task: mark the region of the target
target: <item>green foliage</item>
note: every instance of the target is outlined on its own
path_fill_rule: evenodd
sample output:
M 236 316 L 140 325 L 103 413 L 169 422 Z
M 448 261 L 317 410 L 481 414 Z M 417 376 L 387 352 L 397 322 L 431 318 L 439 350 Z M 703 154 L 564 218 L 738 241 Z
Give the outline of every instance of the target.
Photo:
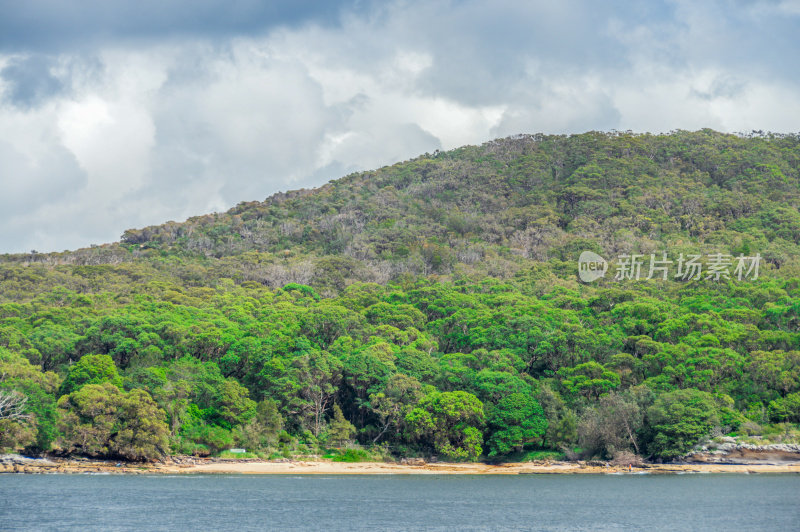
M 122 380 L 118 373 L 117 368 L 111 356 L 100 354 L 98 355 L 86 355 L 80 358 L 74 365 L 70 366 L 60 390 L 60 395 L 65 395 L 77 390 L 83 386 L 89 384 L 102 384 L 108 382 L 116 386 L 122 386 Z
M 325 412 L 333 398 L 341 377 L 341 362 L 327 352 L 312 351 L 308 354 L 294 361 L 296 379 L 299 384 L 299 393 L 302 398 L 302 402 L 295 402 L 300 411 L 305 412 L 308 420 L 304 420 L 304 425 L 310 425 L 314 436 L 318 436 L 322 430 Z
M 398 373 L 389 380 L 383 390 L 369 395 L 369 403 L 373 413 L 377 418 L 378 430 L 371 442 L 375 443 L 381 439 L 390 429 L 394 429 L 392 436 L 397 437 L 406 415 L 420 400 L 424 396 L 421 383 L 415 378 Z
M 599 456 L 605 459 L 613 459 L 618 452 L 632 452 L 639 456 L 644 448 L 640 445 L 645 419 L 645 410 L 652 402 L 651 393 L 645 388 L 639 387 L 630 389 L 624 394 L 612 393 L 604 396 L 593 406 L 584 411 L 578 426 L 579 445 L 587 457 Z M 665 402 L 667 396 L 662 396 Z M 666 430 L 663 426 L 660 430 Z
M 344 453 L 333 456 L 332 461 L 337 462 L 343 462 L 352 463 L 369 461 L 373 460 L 371 456 L 366 450 L 362 449 L 347 449 Z
M 620 377 L 617 373 L 608 370 L 601 364 L 594 361 L 590 361 L 571 368 L 563 368 L 558 372 L 563 378 L 561 383 L 567 393 L 573 395 L 583 395 L 589 397 L 597 398 L 601 395 L 619 387 L 620 383 Z
M 452 460 L 466 460 L 475 461 L 482 453 L 483 438 L 479 429 L 484 425 L 483 405 L 478 398 L 468 392 L 458 391 L 456 392 L 432 392 L 421 399 L 417 407 L 410 411 L 405 418 L 407 429 L 406 433 L 409 438 L 426 441 L 437 452 Z
M 491 435 L 487 442 L 490 457 L 507 454 L 513 451 L 519 451 L 527 444 L 535 442 L 545 433 L 547 423 L 540 406 L 531 396 L 520 393 L 513 393 L 499 400 L 493 407 L 488 419 L 488 425 Z
M 190 454 L 202 456 L 206 456 L 212 454 L 216 454 L 225 449 L 233 447 L 234 443 L 234 437 L 231 431 L 222 427 L 199 422 L 196 419 L 191 422 L 184 425 L 181 430 L 181 437 L 178 441 L 178 451 L 183 454 Z
M 260 458 L 257 454 L 249 452 L 239 453 L 235 453 L 228 451 L 223 451 L 219 453 L 219 458 L 230 459 L 247 459 Z
M 271 400 L 263 400 L 257 404 L 255 417 L 246 424 L 238 428 L 237 436 L 239 441 L 243 447 L 253 450 L 269 450 L 277 445 L 279 437 L 282 431 L 284 422 L 283 416 L 280 414 L 277 401 Z
M 506 372 L 483 370 L 476 375 L 475 388 L 485 407 L 487 420 L 486 441 L 490 457 L 521 451 L 525 445 L 539 441 L 546 431 L 547 423 L 542 408 L 534 397 L 532 387 L 521 378 Z
M 14 395 L 23 400 L 22 417 L 15 419 L 0 414 L 0 450 L 13 451 L 24 449 L 32 451 L 48 451 L 57 436 L 56 425 L 56 396 L 61 380 L 54 372 L 43 372 L 31 364 L 23 357 L 0 347 L 0 392 Z
M 30 424 L 20 421 L 5 418 L 0 420 L 0 449 L 7 451 L 16 451 L 29 446 L 35 441 L 35 433 Z
M 317 301 L 321 298 L 314 289 L 308 286 L 296 283 L 289 283 L 283 287 L 283 290 L 289 292 L 295 290 L 302 294 L 302 295 L 310 297 Z
M 345 418 L 339 405 L 334 404 L 333 410 L 334 414 L 333 419 L 328 427 L 327 440 L 330 444 L 340 447 L 351 441 L 356 432 L 356 427 Z
M 788 421 L 797 423 L 800 422 L 800 393 L 793 393 L 770 402 L 769 407 L 769 413 L 770 417 L 773 421 L 784 422 Z
M 166 452 L 168 431 L 164 420 L 165 414 L 144 390 L 135 390 L 125 393 L 111 383 L 88 384 L 69 394 L 61 397 L 58 402 L 59 415 L 58 426 L 63 435 L 60 441 L 60 447 L 66 451 L 96 457 L 116 457 L 139 461 L 159 458 Z
M 246 388 L 234 380 L 229 380 L 225 379 L 218 390 L 218 396 L 217 402 L 219 413 L 223 420 L 230 425 L 245 424 L 255 416 L 256 412 L 256 402 L 252 400 L 248 397 L 249 393 Z
M 718 407 L 712 396 L 706 392 L 690 389 L 685 389 L 667 393 L 659 396 L 648 410 L 647 415 L 653 435 L 649 448 L 650 452 L 657 457 L 665 459 L 672 459 L 687 453 L 698 442 L 710 433 L 712 428 L 718 424 Z

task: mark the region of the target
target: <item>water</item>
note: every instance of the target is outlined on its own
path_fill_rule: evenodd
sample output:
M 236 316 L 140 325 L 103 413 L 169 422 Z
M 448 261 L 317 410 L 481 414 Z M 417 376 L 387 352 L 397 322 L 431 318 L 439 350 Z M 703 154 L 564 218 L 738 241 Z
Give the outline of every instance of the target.
M 407 476 L 257 476 L 209 475 L 163 476 L 85 475 L 0 475 L 0 530 L 139 530 L 488 530 L 800 530 L 800 475 L 697 475 L 655 476 L 634 475 Z

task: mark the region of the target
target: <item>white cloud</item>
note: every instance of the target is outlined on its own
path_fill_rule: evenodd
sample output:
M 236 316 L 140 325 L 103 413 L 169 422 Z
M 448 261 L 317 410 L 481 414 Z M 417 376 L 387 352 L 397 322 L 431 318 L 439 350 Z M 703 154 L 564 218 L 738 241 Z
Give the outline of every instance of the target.
M 790 131 L 800 123 L 800 83 L 796 69 L 787 68 L 800 44 L 796 42 L 796 2 L 750 4 L 737 12 L 726 3 L 635 4 L 612 10 L 588 3 L 397 2 L 365 13 L 345 15 L 337 26 L 308 25 L 233 38 L 156 38 L 146 41 L 108 41 L 94 53 L 74 49 L 1 73 L 25 55 L 0 55 L 0 251 L 48 251 L 116 240 L 125 229 L 224 209 L 244 200 L 261 199 L 278 190 L 316 185 L 355 170 L 377 167 L 434 150 L 476 143 L 515 133 L 570 133 L 594 129 L 652 131 L 708 127 L 737 132 L 755 129 Z M 26 83 L 37 90 L 36 99 L 24 100 Z M 20 106 L 9 96 L 14 89 L 24 101 Z M 46 84 L 36 84 L 35 75 L 48 75 Z

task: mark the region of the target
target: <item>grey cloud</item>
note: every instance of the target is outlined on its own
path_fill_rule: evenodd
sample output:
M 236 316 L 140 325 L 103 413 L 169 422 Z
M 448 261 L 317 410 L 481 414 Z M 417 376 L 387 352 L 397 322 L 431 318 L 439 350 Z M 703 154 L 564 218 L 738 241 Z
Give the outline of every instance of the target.
M 697 2 L 691 0 L 621 1 L 612 3 L 580 0 L 566 0 L 562 2 L 538 1 L 525 2 L 481 1 L 415 3 L 413 8 L 390 6 L 384 19 L 386 42 L 420 48 L 433 55 L 433 64 L 423 75 L 416 89 L 428 94 L 445 96 L 470 105 L 484 105 L 512 100 L 518 87 L 539 81 L 568 80 L 590 73 L 608 76 L 634 71 L 641 59 L 677 70 L 712 68 L 722 68 L 747 76 L 769 76 L 795 83 L 800 81 L 800 17 L 779 9 L 779 2 L 717 0 Z M 362 46 L 359 54 L 380 53 L 383 48 Z
M 0 76 L 6 83 L 8 87 L 5 96 L 12 104 L 21 107 L 32 107 L 47 99 L 60 93 L 65 89 L 64 83 L 52 73 L 55 61 L 52 57 L 40 55 L 35 55 L 26 57 L 14 58 L 0 71 Z
M 321 167 L 316 169 L 306 177 L 295 182 L 289 187 L 283 188 L 279 188 L 280 191 L 286 191 L 291 189 L 306 188 L 312 188 L 347 175 L 360 169 L 359 167 L 354 165 L 345 163 L 337 160 L 329 163 Z
M 228 37 L 236 35 L 256 35 L 276 26 L 294 26 L 310 22 L 335 24 L 342 9 L 359 9 L 363 2 L 355 0 L 318 1 L 310 0 L 228 0 L 224 2 L 216 0 L 114 0 L 79 0 L 71 2 L 60 0 L 26 0 L 0 2 L 0 50 L 10 51 L 39 50 L 63 50 L 67 48 L 89 46 L 128 39 L 160 39 L 183 36 L 216 37 Z
M 502 137 L 525 132 L 570 132 L 603 129 L 616 129 L 620 126 L 621 114 L 614 102 L 608 95 L 599 90 L 589 90 L 575 95 L 552 95 L 549 99 L 549 107 L 516 105 L 505 112 L 499 122 L 492 130 L 491 137 Z
M 70 245 L 87 244 L 86 235 L 100 232 L 89 224 L 82 224 L 77 218 L 71 219 L 57 215 L 58 206 L 74 202 L 86 184 L 86 175 L 78 166 L 74 156 L 66 150 L 54 145 L 50 151 L 41 154 L 34 160 L 20 152 L 9 144 L 0 140 L 0 160 L 2 164 L 0 175 L 0 252 L 27 251 L 33 248 L 41 250 L 64 249 Z M 64 233 L 80 233 L 81 239 L 66 239 Z
M 318 149 L 329 129 L 341 127 L 337 113 L 323 103 L 321 89 L 299 64 L 280 60 L 244 58 L 236 51 L 237 59 L 223 61 L 217 57 L 207 62 L 199 79 L 172 73 L 157 95 L 153 113 L 156 131 L 152 168 L 145 184 L 134 195 L 138 198 L 161 198 L 173 205 L 182 203 L 195 210 L 185 215 L 198 214 L 197 209 L 223 209 L 244 200 L 262 199 L 279 188 L 286 188 L 315 171 Z M 192 60 L 192 52 L 185 52 L 180 58 Z
M 8 143 L 0 140 L 0 159 L 2 166 L 0 173 L 0 182 L 2 189 L 0 196 L 0 211 L 5 215 L 12 215 L 32 211 L 43 203 L 68 200 L 86 185 L 86 175 L 79 167 L 73 155 L 63 148 L 54 147 L 33 159 L 25 155 Z
M 581 0 L 516 2 L 496 0 L 300 3 L 177 1 L 111 2 L 92 0 L 75 3 L 34 0 L 0 4 L 0 57 L 5 97 L 17 106 L 0 105 L 0 162 L 0 183 L 8 192 L 0 197 L 0 251 L 61 249 L 117 239 L 123 230 L 223 209 L 245 200 L 262 199 L 279 190 L 315 186 L 353 171 L 377 167 L 432 151 L 518 133 L 569 133 L 595 129 L 634 129 L 655 131 L 708 126 L 736 130 L 794 128 L 800 118 L 797 59 L 800 55 L 799 18 L 776 2 L 599 1 Z
M 685 65 L 695 68 L 719 68 L 732 71 L 743 76 L 766 76 L 792 82 L 800 82 L 800 41 L 797 37 L 800 27 L 800 10 L 793 12 L 781 8 L 782 2 L 771 0 L 712 0 L 705 2 L 689 0 L 673 0 L 675 11 L 670 23 L 672 30 L 666 38 L 676 57 L 680 57 Z M 647 50 L 649 43 L 639 43 Z
M 714 79 L 707 90 L 695 88 L 691 90 L 692 94 L 699 98 L 707 101 L 711 101 L 717 99 L 732 99 L 742 94 L 747 89 L 747 84 L 734 76 L 719 76 Z
M 537 78 L 557 79 L 574 77 L 588 72 L 630 68 L 626 45 L 609 32 L 611 21 L 628 26 L 640 23 L 652 16 L 656 8 L 643 10 L 637 2 L 621 2 L 611 11 L 603 4 L 591 1 L 567 0 L 561 2 L 540 1 L 528 2 L 465 2 L 454 5 L 431 3 L 418 24 L 414 11 L 404 10 L 395 24 L 399 33 L 410 30 L 434 56 L 434 65 L 426 71 L 420 83 L 420 89 L 429 94 L 440 94 L 470 105 L 483 105 L 507 101 L 509 93 L 517 90 L 517 85 L 536 82 Z
M 352 134 L 338 146 L 335 151 L 336 160 L 341 162 L 352 161 L 360 161 L 362 168 L 376 168 L 428 152 L 432 152 L 442 147 L 440 140 L 414 123 L 399 123 L 397 124 L 377 124 L 372 129 Z
M 3 100 L 25 111 L 39 106 L 55 98 L 73 95 L 75 86 L 99 81 L 103 74 L 103 63 L 92 54 L 68 57 L 36 53 L 10 56 L 4 68 L 0 69 L 0 79 L 6 88 L 0 96 Z

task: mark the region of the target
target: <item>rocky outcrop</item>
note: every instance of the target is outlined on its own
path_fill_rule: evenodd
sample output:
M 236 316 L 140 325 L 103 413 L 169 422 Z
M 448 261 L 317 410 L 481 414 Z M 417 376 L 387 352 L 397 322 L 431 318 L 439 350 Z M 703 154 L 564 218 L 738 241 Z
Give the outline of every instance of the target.
M 685 456 L 683 462 L 706 463 L 747 464 L 770 463 L 783 463 L 800 462 L 800 444 L 772 444 L 758 445 L 743 443 L 738 443 L 732 438 L 727 438 L 726 441 L 713 445 L 705 445 Z
M 0 473 L 124 473 L 139 474 L 152 471 L 156 468 L 151 464 L 120 462 L 88 459 L 83 457 L 67 457 L 33 458 L 15 454 L 0 455 Z
M 0 456 L 0 472 L 17 472 L 24 473 L 51 469 L 56 470 L 59 464 L 43 458 L 33 458 L 27 457 L 17 454 L 5 454 Z

